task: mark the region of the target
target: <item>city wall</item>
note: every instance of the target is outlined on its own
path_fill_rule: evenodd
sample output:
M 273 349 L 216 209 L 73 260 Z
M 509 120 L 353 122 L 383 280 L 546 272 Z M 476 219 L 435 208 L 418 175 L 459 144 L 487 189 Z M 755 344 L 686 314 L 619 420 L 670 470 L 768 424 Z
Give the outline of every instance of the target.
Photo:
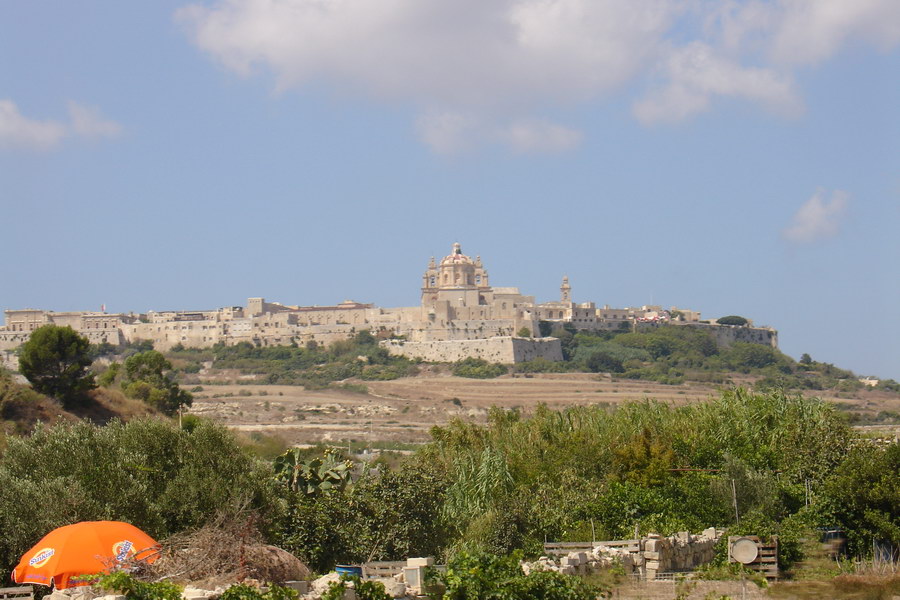
M 533 360 L 540 357 L 550 361 L 562 361 L 562 353 L 560 341 L 555 338 L 520 338 L 508 336 L 483 339 L 459 340 L 447 340 L 420 342 L 397 340 L 387 340 L 380 343 L 390 354 L 407 356 L 433 362 L 455 362 L 470 357 L 483 359 L 489 362 L 510 364 Z

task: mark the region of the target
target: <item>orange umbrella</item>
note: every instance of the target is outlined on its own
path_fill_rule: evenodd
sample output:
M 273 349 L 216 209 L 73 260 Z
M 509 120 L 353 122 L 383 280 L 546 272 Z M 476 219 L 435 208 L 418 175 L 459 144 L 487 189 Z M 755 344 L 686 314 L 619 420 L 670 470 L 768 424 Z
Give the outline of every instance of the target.
M 106 571 L 117 563 L 133 558 L 151 563 L 157 558 L 158 543 L 143 531 L 127 523 L 111 521 L 88 521 L 61 527 L 50 532 L 22 557 L 12 574 L 13 581 L 22 584 L 54 585 L 59 589 L 89 584 L 89 581 L 78 581 L 77 576 L 94 574 Z

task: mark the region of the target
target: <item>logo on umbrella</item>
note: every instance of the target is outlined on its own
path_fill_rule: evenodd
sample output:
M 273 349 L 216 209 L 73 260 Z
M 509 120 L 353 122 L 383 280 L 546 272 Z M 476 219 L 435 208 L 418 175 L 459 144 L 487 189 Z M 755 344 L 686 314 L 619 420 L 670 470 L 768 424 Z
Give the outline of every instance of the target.
M 127 558 L 133 553 L 134 555 L 133 542 L 126 540 L 115 543 L 112 548 L 116 561 L 121 562 Z
M 43 548 L 36 553 L 29 561 L 29 566 L 39 567 L 43 566 L 55 553 L 55 548 Z

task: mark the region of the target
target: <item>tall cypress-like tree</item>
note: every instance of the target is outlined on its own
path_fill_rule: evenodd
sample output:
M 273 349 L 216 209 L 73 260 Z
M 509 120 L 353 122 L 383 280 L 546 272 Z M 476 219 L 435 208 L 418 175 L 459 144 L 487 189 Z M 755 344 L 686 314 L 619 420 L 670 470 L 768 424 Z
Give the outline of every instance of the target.
M 85 402 L 85 392 L 95 387 L 94 376 L 88 369 L 92 361 L 89 355 L 90 342 L 68 326 L 45 325 L 35 330 L 28 341 L 22 346 L 19 356 L 19 370 L 31 383 L 36 391 L 58 399 L 65 408 L 71 408 Z

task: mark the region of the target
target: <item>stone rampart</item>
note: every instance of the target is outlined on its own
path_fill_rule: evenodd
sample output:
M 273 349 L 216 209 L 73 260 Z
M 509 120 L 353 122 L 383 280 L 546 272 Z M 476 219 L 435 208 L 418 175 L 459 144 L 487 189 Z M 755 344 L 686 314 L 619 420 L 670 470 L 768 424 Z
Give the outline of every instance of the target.
M 558 338 L 520 338 L 508 336 L 483 339 L 461 340 L 442 340 L 419 342 L 396 340 L 387 340 L 380 343 L 389 353 L 435 362 L 455 362 L 469 357 L 480 358 L 493 363 L 512 364 L 542 358 L 552 361 L 562 361 L 561 343 Z

